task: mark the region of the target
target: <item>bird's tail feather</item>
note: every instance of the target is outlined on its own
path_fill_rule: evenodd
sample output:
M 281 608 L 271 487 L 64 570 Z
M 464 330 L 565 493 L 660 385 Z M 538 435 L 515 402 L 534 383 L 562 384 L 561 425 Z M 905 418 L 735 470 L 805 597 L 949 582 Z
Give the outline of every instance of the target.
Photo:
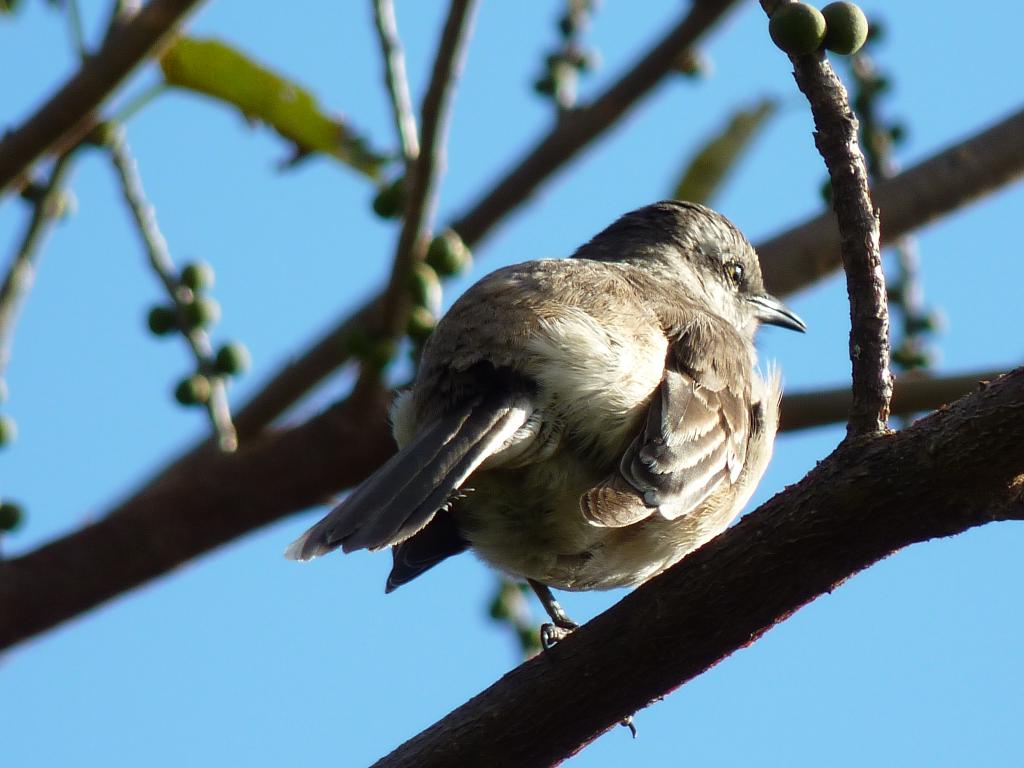
M 490 455 L 501 448 L 527 420 L 531 411 L 528 397 L 517 393 L 493 392 L 470 401 L 429 425 L 324 518 L 292 543 L 285 552 L 286 557 L 297 560 L 308 560 L 340 547 L 347 552 L 359 549 L 379 549 L 399 543 L 423 528 L 476 468 Z

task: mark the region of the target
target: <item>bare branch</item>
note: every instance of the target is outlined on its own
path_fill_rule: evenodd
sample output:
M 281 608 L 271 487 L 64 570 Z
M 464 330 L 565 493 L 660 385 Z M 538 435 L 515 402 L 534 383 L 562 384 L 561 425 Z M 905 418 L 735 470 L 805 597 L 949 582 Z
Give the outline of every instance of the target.
M 909 374 L 898 377 L 894 383 L 891 411 L 893 415 L 909 416 L 934 410 L 952 402 L 1003 375 L 1003 370 L 986 370 L 967 374 L 942 377 L 923 376 L 919 374 Z M 848 416 L 851 404 L 851 391 L 849 386 L 831 389 L 789 394 L 784 395 L 781 410 L 780 431 L 792 431 L 845 421 Z
M 382 331 L 391 338 L 399 339 L 405 334 L 410 306 L 408 284 L 413 265 L 425 256 L 429 235 L 429 226 L 436 206 L 438 181 L 444 161 L 444 147 L 449 113 L 455 82 L 461 69 L 477 0 L 452 0 L 439 44 L 429 86 L 421 109 L 422 147 L 406 181 L 408 199 L 395 255 L 391 277 L 382 299 Z
M 8 191 L 12 185 L 18 185 L 33 163 L 49 151 L 67 149 L 74 145 L 89 129 L 95 112 L 103 102 L 142 60 L 146 58 L 177 26 L 199 0 L 151 0 L 130 22 L 113 29 L 98 52 L 87 58 L 80 69 L 33 115 L 19 127 L 7 133 L 0 142 L 0 193 Z
M 111 160 L 120 178 L 123 196 L 134 219 L 152 268 L 163 284 L 175 308 L 179 327 L 196 360 L 199 371 L 209 377 L 210 393 L 205 405 L 221 451 L 234 451 L 238 445 L 237 434 L 232 420 L 223 377 L 215 375 L 212 348 L 208 334 L 198 325 L 191 326 L 185 319 L 186 305 L 195 299 L 190 290 L 182 284 L 166 243 L 157 223 L 154 209 L 145 196 L 137 164 L 127 144 L 122 126 L 112 126 L 110 130 L 109 147 Z
M 880 254 L 879 219 L 870 195 L 867 168 L 858 140 L 859 124 L 849 104 L 847 93 L 824 54 L 820 51 L 811 55 L 790 56 L 797 85 L 809 101 L 815 125 L 815 143 L 827 166 L 832 184 L 832 198 L 840 235 L 840 250 L 847 280 L 847 288 L 851 309 L 850 355 L 852 364 L 853 393 L 848 429 L 850 437 L 883 431 L 886 427 L 892 391 L 892 379 L 889 367 L 889 324 L 885 281 Z M 762 0 L 762 6 L 770 16 L 782 4 L 776 0 Z
M 901 236 L 1006 186 L 1024 176 L 1024 109 L 986 129 L 934 155 L 892 178 L 878 181 L 872 188 L 872 195 L 881 215 L 881 236 L 883 245 L 893 243 Z M 758 245 L 757 249 L 764 267 L 767 286 L 775 295 L 786 295 L 801 289 L 834 272 L 841 264 L 838 233 L 833 212 L 825 212 Z
M 25 555 L 0 561 L 0 647 L 10 646 L 76 616 L 109 599 L 176 568 L 184 562 L 286 514 L 326 501 L 331 493 L 356 483 L 381 464 L 394 449 L 385 424 L 387 401 L 375 388 L 366 388 L 303 425 L 243 444 L 238 452 L 198 451 L 111 511 L 108 515 Z
M 17 249 L 0 288 L 0 379 L 2 379 L 10 359 L 13 342 L 14 328 L 19 310 L 34 281 L 38 254 L 55 221 L 61 213 L 64 206 L 64 183 L 70 169 L 72 153 L 61 155 L 56 161 L 50 177 L 41 196 L 36 202 L 25 232 Z
M 1024 368 L 897 433 L 868 440 L 846 441 L 808 475 L 662 575 L 654 578 L 547 652 L 527 662 L 377 763 L 380 768 L 464 765 L 513 766 L 555 765 L 631 714 L 662 697 L 756 639 L 804 605 L 839 586 L 852 575 L 908 545 L 1001 519 L 1024 519 L 1021 488 L 1024 454 L 1017 449 L 1024 436 Z
M 377 30 L 384 62 L 385 80 L 395 120 L 403 156 L 406 162 L 407 170 L 419 154 L 418 128 L 413 113 L 402 48 L 395 17 L 393 0 L 373 0 L 375 26 Z

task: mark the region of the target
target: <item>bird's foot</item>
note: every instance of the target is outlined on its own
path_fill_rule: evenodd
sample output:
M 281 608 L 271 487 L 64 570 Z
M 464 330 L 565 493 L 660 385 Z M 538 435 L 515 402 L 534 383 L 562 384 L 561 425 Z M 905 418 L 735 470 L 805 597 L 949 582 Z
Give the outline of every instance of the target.
M 579 626 L 574 622 L 568 621 L 567 623 L 560 625 L 549 623 L 542 624 L 540 630 L 540 638 L 543 650 L 549 650 L 555 645 L 574 631 Z

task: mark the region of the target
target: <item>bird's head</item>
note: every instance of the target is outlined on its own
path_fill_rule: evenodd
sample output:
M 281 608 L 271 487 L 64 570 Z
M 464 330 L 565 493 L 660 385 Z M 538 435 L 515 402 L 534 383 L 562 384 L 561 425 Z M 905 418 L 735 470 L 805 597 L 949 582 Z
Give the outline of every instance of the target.
M 753 333 L 759 323 L 775 325 L 802 332 L 806 330 L 805 323 L 779 300 L 766 292 L 756 252 L 744 235 L 724 216 L 702 205 L 673 200 L 656 203 L 627 213 L 578 250 L 573 257 L 632 264 L 680 287 L 737 327 Z

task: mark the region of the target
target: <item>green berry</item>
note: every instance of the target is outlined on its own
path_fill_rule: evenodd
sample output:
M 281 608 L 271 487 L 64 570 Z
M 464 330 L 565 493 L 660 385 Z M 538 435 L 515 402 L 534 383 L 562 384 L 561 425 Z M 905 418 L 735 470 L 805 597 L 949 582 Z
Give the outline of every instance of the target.
M 204 296 L 196 296 L 194 300 L 184 306 L 183 310 L 186 322 L 189 328 L 201 328 L 216 324 L 220 317 L 220 305 L 214 300 Z
M 209 380 L 205 375 L 195 374 L 180 381 L 176 387 L 174 393 L 175 398 L 180 404 L 188 406 L 204 404 L 208 401 L 211 393 L 211 385 Z
M 215 279 L 215 274 L 213 268 L 209 263 L 202 261 L 187 264 L 181 272 L 181 282 L 194 292 L 200 292 L 205 291 L 213 286 Z
M 553 96 L 556 90 L 556 85 L 554 77 L 550 74 L 546 74 L 535 81 L 533 85 L 534 90 L 539 94 L 546 96 Z
M 4 414 L 0 414 L 0 446 L 4 446 L 13 442 L 17 437 L 17 425 L 13 418 Z
M 154 335 L 161 336 L 165 335 L 173 331 L 177 326 L 177 317 L 174 309 L 170 307 L 157 305 L 151 308 L 148 314 L 147 321 L 149 329 Z
M 425 307 L 421 306 L 414 306 L 410 312 L 407 327 L 407 335 L 416 342 L 422 343 L 429 337 L 436 324 L 436 319 L 433 313 Z
M 778 48 L 791 55 L 802 55 L 814 52 L 821 46 L 826 34 L 826 22 L 822 13 L 815 8 L 804 3 L 788 3 L 778 7 L 771 17 L 769 25 L 770 36 Z
M 24 518 L 24 512 L 20 505 L 12 502 L 4 502 L 0 504 L 0 530 L 7 532 L 15 531 L 21 524 Z
M 248 370 L 251 364 L 251 356 L 245 345 L 237 342 L 232 342 L 221 347 L 218 351 L 215 358 L 215 368 L 218 373 L 231 376 L 238 375 Z
M 867 39 L 869 26 L 867 18 L 859 6 L 850 2 L 834 2 L 827 5 L 822 9 L 821 13 L 825 20 L 827 29 L 824 42 L 825 47 L 829 50 L 842 55 L 850 55 L 856 53 L 864 44 Z
M 106 148 L 113 144 L 116 137 L 118 128 L 115 122 L 101 121 L 92 128 L 83 140 L 87 144 L 101 148 Z
M 406 200 L 405 177 L 400 177 L 392 183 L 382 186 L 373 200 L 372 207 L 376 214 L 382 218 L 389 219 L 400 217 L 404 212 Z
M 440 276 L 449 276 L 465 270 L 471 264 L 471 253 L 457 232 L 451 229 L 447 229 L 431 241 L 426 257 L 426 263 L 432 267 Z
M 409 279 L 409 289 L 413 299 L 414 305 L 424 307 L 435 314 L 439 311 L 442 297 L 442 290 L 438 274 L 429 264 L 419 263 L 414 266 Z

